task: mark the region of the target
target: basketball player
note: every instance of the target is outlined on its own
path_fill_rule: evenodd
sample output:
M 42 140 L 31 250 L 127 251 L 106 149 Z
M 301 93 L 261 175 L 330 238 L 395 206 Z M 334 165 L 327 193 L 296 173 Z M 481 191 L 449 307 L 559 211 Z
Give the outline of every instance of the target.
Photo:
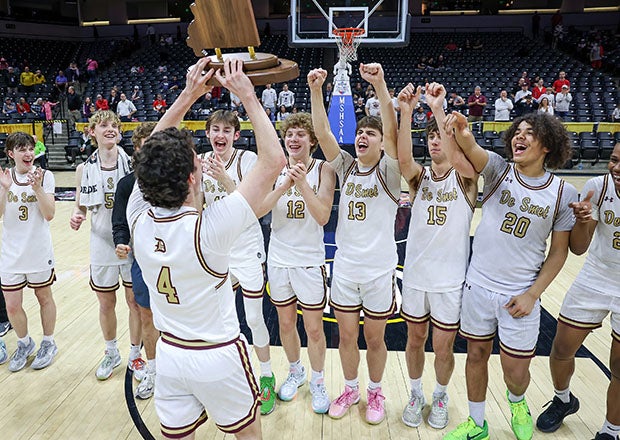
M 325 110 L 322 89 L 327 73 L 324 69 L 313 69 L 308 75 L 311 97 L 313 123 L 321 149 L 339 177 L 341 192 L 336 233 L 337 250 L 335 255 L 330 304 L 334 309 L 340 334 L 339 350 L 345 381 L 345 388 L 342 394 L 331 403 L 328 414 L 334 418 L 342 418 L 351 406 L 360 400 L 358 370 L 360 357 L 358 344 L 360 311 L 364 311 L 364 337 L 366 342 L 369 377 L 366 417 L 367 423 L 378 424 L 386 417 L 381 382 L 387 357 L 384 335 L 387 320 L 395 311 L 395 269 L 397 262 L 394 226 L 400 191 L 400 174 L 397 158 L 397 125 L 395 113 L 388 93 L 381 64 L 360 64 L 361 77 L 373 85 L 380 101 L 382 118 L 365 116 L 357 123 L 355 143 L 356 158 L 340 148 L 331 130 Z
M 131 272 L 132 284 L 132 290 L 139 309 L 141 326 L 142 341 L 147 359 L 147 365 L 143 368 L 135 368 L 133 375 L 140 383 L 134 392 L 135 397 L 141 399 L 147 399 L 151 397 L 154 391 L 155 373 L 155 363 L 156 343 L 160 333 L 155 329 L 150 308 L 149 293 L 147 288 L 143 281 L 140 268 L 136 260 L 132 258 Z M 123 259 L 128 258 L 131 251 L 130 242 L 131 235 L 126 214 L 127 204 L 135 183 L 135 175 L 133 171 L 118 182 L 112 216 L 113 238 L 116 247 L 115 251 L 118 258 Z M 134 152 L 138 151 L 156 126 L 156 122 L 144 122 L 133 131 L 132 138 L 132 143 L 134 147 Z M 134 364 L 143 360 L 139 359 Z
M 325 252 L 323 237 L 323 226 L 330 220 L 336 179 L 333 168 L 327 162 L 310 157 L 319 145 L 313 129 L 311 114 L 301 112 L 289 116 L 282 122 L 281 129 L 289 162 L 279 175 L 275 188 L 266 199 L 266 204 L 275 205 L 272 211 L 272 230 L 269 243 L 268 269 L 272 304 L 276 306 L 281 341 L 290 365 L 288 377 L 278 391 L 279 398 L 285 402 L 295 398 L 298 388 L 306 382 L 307 375 L 300 359 L 301 344 L 297 328 L 297 303 L 302 309 L 304 328 L 308 337 L 308 352 L 311 368 L 310 390 L 312 397 L 312 410 L 320 414 L 328 412 L 330 402 L 324 382 L 324 371 L 326 344 L 322 318 L 326 302 L 326 287 Z
M 231 251 L 230 270 L 235 291 L 240 285 L 242 292 L 246 321 L 252 333 L 254 349 L 260 362 L 261 408 L 261 414 L 265 415 L 271 413 L 275 408 L 276 397 L 275 386 L 275 376 L 272 371 L 270 359 L 269 334 L 263 316 L 263 294 L 265 286 L 264 264 L 265 260 L 264 239 L 260 225 L 258 220 L 239 236 Z M 206 171 L 203 175 L 203 187 L 206 207 L 233 192 L 238 185 L 256 163 L 257 157 L 253 151 L 233 148 L 234 143 L 240 136 L 240 121 L 233 112 L 226 110 L 218 110 L 209 117 L 206 124 L 207 135 L 214 151 L 201 155 L 201 160 L 206 163 Z
M 257 439 L 261 437 L 260 420 L 257 416 L 259 402 L 258 388 L 251 369 L 246 344 L 240 333 L 232 285 L 228 273 L 230 251 L 239 235 L 266 213 L 262 205 L 286 161 L 275 131 L 255 94 L 254 87 L 243 71 L 242 61 L 227 58 L 224 64 L 224 75 L 218 71 L 215 75 L 220 83 L 241 99 L 252 122 L 257 142 L 258 160 L 235 191 L 202 211 L 202 165 L 194 152 L 191 134 L 169 126 L 171 122 L 178 121 L 209 88 L 206 84 L 213 74 L 213 69 L 206 71 L 208 59 L 203 57 L 187 75 L 186 87 L 158 124 L 155 131 L 136 156 L 136 174 L 141 192 L 134 190 L 128 206 L 128 221 L 134 226 L 134 250 L 150 293 L 155 326 L 163 332 L 157 347 L 157 369 L 155 393 L 155 402 L 164 437 L 193 439 L 197 427 L 207 420 L 207 412 L 222 431 L 235 434 L 239 438 Z M 141 203 L 142 195 L 154 207 L 136 217 L 135 205 Z
M 577 221 L 571 234 L 570 249 L 579 256 L 590 249 L 583 267 L 564 299 L 550 357 L 550 366 L 555 392 L 552 402 L 537 420 L 537 428 L 543 432 L 554 432 L 560 427 L 565 417 L 579 410 L 579 401 L 570 391 L 569 386 L 575 367 L 575 354 L 589 333 L 601 325 L 602 320 L 611 312 L 612 340 L 610 359 L 611 379 L 607 394 L 607 408 L 606 419 L 601 430 L 595 434 L 595 440 L 617 440 L 620 433 L 620 155 L 620 143 L 616 143 L 608 164 L 609 174 L 592 178 L 584 186 L 582 194 L 587 194 L 583 201 L 571 204 Z
M 97 296 L 99 303 L 99 319 L 106 347 L 104 357 L 95 373 L 98 380 L 106 380 L 111 376 L 113 369 L 120 365 L 121 359 L 116 340 L 117 320 L 115 311 L 116 299 L 116 291 L 119 287 L 119 274 L 122 279 L 127 303 L 129 307 L 129 329 L 131 346 L 128 367 L 133 370 L 146 368 L 140 354 L 141 332 L 140 315 L 131 287 L 131 263 L 118 258 L 115 253 L 111 222 L 116 186 L 119 180 L 130 172 L 130 157 L 116 144 L 120 138 L 120 120 L 114 112 L 104 110 L 96 112 L 89 120 L 91 136 L 97 149 L 85 163 L 79 165 L 76 170 L 77 187 L 76 192 L 76 203 L 70 221 L 71 229 L 78 230 L 86 218 L 87 209 L 92 212 L 90 246 L 90 286 Z
M 460 319 L 462 289 L 469 256 L 470 244 L 469 233 L 476 202 L 478 176 L 459 148 L 451 144 L 454 140 L 443 133 L 438 125 L 444 122 L 443 101 L 446 93 L 444 87 L 434 83 L 426 86 L 426 101 L 436 115 L 426 126 L 427 139 L 431 165 L 424 167 L 414 161 L 412 154 L 411 129 L 412 115 L 420 94 L 420 86 L 416 90 L 410 83 L 399 93 L 398 98 L 401 115 L 398 144 L 398 158 L 402 174 L 408 184 L 413 199 L 403 274 L 401 315 L 407 323 L 408 334 L 405 352 L 411 387 L 411 397 L 403 412 L 402 419 L 407 426 L 416 427 L 422 423 L 422 410 L 426 404 L 422 384 L 425 355 L 424 349 L 429 329 L 429 320 L 433 325 L 433 350 L 435 354 L 434 364 L 436 381 L 428 422 L 432 428 L 443 429 L 448 423 L 448 400 L 447 387 L 454 368 L 453 346 Z M 454 165 L 456 154 L 460 162 Z
M 45 368 L 51 364 L 57 352 L 57 347 L 54 340 L 54 332 L 56 321 L 56 307 L 52 294 L 51 286 L 55 280 L 53 248 L 49 224 L 55 214 L 55 179 L 51 172 L 34 166 L 34 153 L 35 139 L 30 135 L 23 132 L 10 133 L 6 141 L 6 154 L 15 167 L 0 170 L 0 217 L 3 216 L 2 243 L 0 253 L 0 275 L 9 319 L 17 335 L 17 349 L 10 358 L 9 370 L 15 372 L 24 368 L 30 355 L 34 353 L 36 345 L 28 332 L 28 321 L 23 305 L 23 287 L 32 288 L 39 303 L 43 337 L 40 347 L 31 367 L 36 370 Z
M 489 438 L 488 425 L 484 418 L 489 359 L 495 334 L 499 333 L 501 362 L 511 413 L 511 427 L 518 440 L 532 439 L 533 423 L 524 394 L 530 382 L 529 364 L 535 353 L 540 321 L 540 296 L 560 271 L 567 257 L 570 232 L 574 224 L 574 217 L 569 204 L 578 200 L 575 188 L 547 171 L 545 167 L 554 168 L 562 166 L 571 155 L 571 146 L 568 134 L 560 121 L 545 114 L 530 114 L 517 118 L 506 132 L 506 156 L 515 163 L 510 164 L 498 154 L 485 150 L 477 144 L 462 114 L 454 112 L 446 117 L 446 131 L 453 131 L 459 146 L 476 171 L 482 174 L 484 181 L 481 220 L 474 237 L 472 258 L 467 273 L 462 299 L 461 334 L 468 339 L 466 371 L 470 418 L 443 438 L 449 440 L 481 440 Z M 545 257 L 546 241 L 551 234 L 549 253 Z

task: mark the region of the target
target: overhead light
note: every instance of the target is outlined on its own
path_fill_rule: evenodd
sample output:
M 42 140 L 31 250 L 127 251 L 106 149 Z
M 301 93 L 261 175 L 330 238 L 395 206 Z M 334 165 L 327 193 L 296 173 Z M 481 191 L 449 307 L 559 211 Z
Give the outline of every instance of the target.
M 180 17 L 171 17 L 167 18 L 161 18 L 139 19 L 133 19 L 127 20 L 127 24 L 149 24 L 166 23 L 170 23 L 179 22 L 181 21 Z
M 109 20 L 105 21 L 101 20 L 99 21 L 85 21 L 81 22 L 81 26 L 106 26 L 110 25 L 110 21 Z

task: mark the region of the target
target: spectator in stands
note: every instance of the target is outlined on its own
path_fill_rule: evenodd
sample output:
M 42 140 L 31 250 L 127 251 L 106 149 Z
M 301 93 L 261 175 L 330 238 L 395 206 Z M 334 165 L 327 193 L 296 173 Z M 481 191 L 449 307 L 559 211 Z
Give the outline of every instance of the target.
M 380 117 L 381 113 L 380 103 L 373 90 L 366 101 L 365 106 L 365 110 L 366 116 L 373 116 Z
M 68 150 L 65 156 L 68 162 L 72 164 L 75 167 L 77 164 L 77 156 L 79 155 L 83 162 L 91 155 L 92 151 L 92 143 L 90 135 L 90 129 L 88 125 L 86 125 L 80 137 L 78 146 L 74 146 Z
M 10 115 L 18 112 L 15 104 L 11 98 L 10 97 L 6 97 L 3 106 L 2 110 L 3 114 L 8 115 Z
M 416 66 L 416 69 L 421 70 L 425 70 L 427 67 L 427 58 L 423 56 L 423 57 L 420 58 Z
M 453 40 L 451 40 L 447 43 L 449 44 L 446 44 L 445 49 L 450 52 L 454 52 L 454 51 L 458 50 L 458 46 L 456 44 Z
M 37 98 L 35 102 L 31 105 L 31 111 L 36 115 L 38 119 L 44 120 L 45 119 L 45 115 L 43 111 L 43 105 L 42 107 L 43 102 L 42 98 Z
M 170 82 L 167 75 L 163 75 L 162 79 L 159 84 L 159 91 L 164 94 L 168 92 L 170 86 Z
M 566 85 L 569 89 L 571 84 L 570 81 L 566 78 L 566 74 L 564 71 L 560 71 L 557 79 L 554 81 L 553 86 L 554 91 L 556 94 L 562 92 L 562 86 Z
M 529 77 L 528 78 L 528 73 L 527 71 L 523 71 L 521 75 L 522 76 L 518 78 L 517 83 L 518 90 L 520 90 L 522 85 L 524 84 L 524 83 L 528 85 L 528 88 L 531 84 L 531 81 Z
M 35 142 L 34 151 L 35 159 L 34 157 L 35 162 L 38 160 L 41 168 L 46 169 L 48 168 L 47 163 L 46 152 L 46 148 L 43 142 L 39 140 L 36 135 L 32 135 Z
M 554 115 L 554 110 L 545 94 L 540 101 L 539 104 L 538 109 L 538 113 L 546 113 L 550 115 Z
M 620 122 L 620 103 L 619 101 L 616 105 L 616 106 L 611 115 L 611 121 L 614 122 Z
M 462 113 L 467 108 L 467 104 L 463 98 L 455 92 L 451 92 L 447 102 L 449 111 L 458 111 Z
M 96 107 L 92 101 L 90 97 L 85 97 L 84 102 L 81 109 L 82 118 L 82 122 L 88 122 L 89 119 L 92 115 L 96 109 Z
M 44 84 L 46 83 L 46 79 L 44 75 L 42 74 L 41 70 L 37 69 L 34 75 L 34 84 L 37 85 Z
M 444 57 L 441 53 L 437 58 L 435 62 L 435 68 L 437 69 L 441 69 L 444 67 L 445 59 L 444 61 Z
M 88 58 L 86 62 L 86 66 L 87 74 L 89 78 L 89 83 L 92 83 L 95 78 L 96 78 L 97 74 L 98 67 L 98 63 L 95 59 Z
M 508 95 L 506 90 L 502 90 L 500 93 L 500 97 L 495 101 L 495 114 L 494 121 L 510 121 L 510 113 L 514 106 Z
M 476 40 L 471 48 L 475 50 L 479 50 L 483 49 L 483 44 L 480 39 L 476 39 Z
M 264 109 L 270 108 L 273 115 L 275 113 L 275 109 L 277 98 L 276 90 L 272 89 L 271 84 L 266 84 L 265 88 L 262 93 L 261 98 L 261 102 Z
M 18 102 L 16 105 L 17 113 L 18 113 L 23 116 L 24 115 L 31 112 L 31 108 L 30 106 L 24 97 L 20 97 Z
M 413 124 L 414 128 L 425 129 L 428 122 L 428 117 L 422 105 L 418 105 L 416 109 L 416 111 L 413 115 Z
M 117 109 L 117 106 L 120 99 L 120 97 L 115 86 L 110 91 L 110 95 L 108 99 L 108 103 L 109 107 L 110 110 L 116 113 Z
M 179 89 L 180 83 L 177 76 L 173 75 L 170 81 L 169 88 L 168 86 L 168 91 L 174 91 Z
M 66 70 L 66 74 L 69 86 L 72 86 L 80 88 L 80 72 L 78 67 L 76 63 L 75 62 L 71 62 L 69 67 Z
M 555 101 L 555 109 L 556 115 L 562 119 L 565 119 L 569 112 L 570 104 L 572 100 L 572 96 L 569 90 L 569 86 L 565 84 L 561 86 L 561 92 L 556 94 Z
M 333 92 L 333 87 L 332 83 L 328 82 L 325 86 L 324 99 L 326 109 L 328 109 L 329 111 L 329 107 L 331 103 Z
M 25 66 L 23 71 L 20 75 L 20 83 L 23 89 L 26 93 L 32 92 L 34 87 L 34 73 L 29 70 L 31 69 L 27 66 Z
M 219 104 L 222 97 L 222 88 L 218 86 L 216 86 L 212 88 L 210 101 L 212 109 L 216 109 Z M 275 108 L 273 111 L 274 115 L 275 113 Z
M 481 93 L 481 86 L 476 86 L 472 95 L 468 99 L 468 103 L 469 111 L 468 120 L 469 122 L 482 121 L 483 117 L 483 113 L 484 109 L 487 104 L 487 100 L 485 96 Z
M 276 115 L 276 121 L 284 121 L 290 114 L 284 105 L 281 105 Z
M 135 106 L 132 101 L 128 100 L 125 93 L 120 93 L 120 100 L 117 106 L 117 113 L 119 117 L 121 122 L 131 122 L 133 115 L 137 110 Z
M 96 100 L 95 104 L 96 110 L 108 110 L 110 109 L 109 105 L 108 100 L 104 98 L 101 94 L 96 95 Z
M 150 23 L 147 27 L 146 34 L 149 40 L 150 45 L 153 46 L 156 44 L 156 34 L 154 26 L 151 24 Z
M 283 106 L 285 107 L 287 112 L 291 111 L 295 103 L 295 94 L 289 90 L 288 84 L 284 83 L 282 89 L 279 94 L 277 103 L 278 107 Z
M 165 112 L 167 107 L 167 104 L 165 100 L 162 95 L 163 94 L 157 94 L 155 99 L 152 105 L 153 110 L 155 110 L 158 114 L 160 118 Z
M 270 110 L 272 109 L 268 107 L 264 109 L 267 115 L 272 123 L 275 123 L 276 119 L 275 118 L 275 113 L 274 113 Z
M 69 86 L 67 90 L 67 106 L 69 114 L 69 124 L 71 129 L 74 130 L 75 128 L 75 124 L 81 120 L 82 116 L 81 112 L 82 106 L 82 101 L 80 96 L 76 92 L 74 86 Z
M 529 113 L 535 112 L 537 108 L 537 103 L 533 99 L 531 94 L 525 96 L 525 98 L 518 103 L 515 104 L 516 116 L 522 116 Z
M 231 92 L 230 97 L 230 106 L 232 111 L 238 110 L 236 111 L 238 111 L 241 116 L 245 113 L 245 109 L 244 109 L 241 101 L 240 98 Z
M 42 110 L 45 117 L 45 120 L 49 121 L 53 120 L 53 108 L 59 103 L 57 102 L 52 102 L 47 98 L 43 97 L 42 100 Z
M 388 91 L 393 107 L 398 119 L 400 112 L 400 108 L 399 106 L 398 99 L 395 95 L 395 89 L 393 88 L 389 88 Z M 444 111 L 445 111 L 447 103 L 448 102 L 444 100 Z
M 1 57 L 0 60 L 0 72 L 3 72 L 4 74 L 4 71 L 8 70 L 9 65 L 7 60 L 3 57 Z
M 68 81 L 67 77 L 65 76 L 63 71 L 61 69 L 55 79 L 55 86 L 59 93 L 61 94 L 65 93 Z
M 533 98 L 534 99 L 538 102 L 540 102 L 541 96 L 542 96 L 546 93 L 546 89 L 544 85 L 544 81 L 541 77 L 537 82 L 532 90 L 532 94 Z
M 18 91 L 19 77 L 15 71 L 14 67 L 9 66 L 7 70 L 6 76 L 7 88 L 7 93 L 9 94 L 16 95 Z
M 366 116 L 365 109 L 365 105 L 364 98 L 362 97 L 358 97 L 354 105 L 354 110 L 356 118 L 358 121 L 362 118 Z
M 131 100 L 134 104 L 136 103 L 140 103 L 142 102 L 144 97 L 143 93 L 138 85 L 135 85 L 131 96 Z
M 515 97 L 515 104 L 518 105 L 525 100 L 526 97 L 529 96 L 533 97 L 531 92 L 527 83 L 523 83 L 520 90 L 516 92 Z
M 600 69 L 602 65 L 602 59 L 604 52 L 602 45 L 595 41 L 592 45 L 590 51 L 590 60 L 592 68 L 596 69 Z
M 541 98 L 542 100 L 542 97 L 546 97 L 549 101 L 549 104 L 553 107 L 555 108 L 555 95 L 552 87 L 546 87 L 546 91 L 545 95 L 542 95 Z

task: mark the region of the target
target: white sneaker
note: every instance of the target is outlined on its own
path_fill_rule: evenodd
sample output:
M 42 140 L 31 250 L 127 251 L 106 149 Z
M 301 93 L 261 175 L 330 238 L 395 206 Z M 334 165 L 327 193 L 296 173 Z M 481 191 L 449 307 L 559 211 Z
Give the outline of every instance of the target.
M 306 381 L 307 376 L 306 375 L 305 368 L 302 366 L 298 372 L 292 371 L 294 370 L 289 371 L 288 377 L 285 381 L 281 386 L 278 392 L 278 396 L 281 400 L 285 401 L 289 401 L 295 398 L 297 391 L 298 387 L 302 386 Z
M 34 360 L 31 365 L 31 368 L 37 370 L 43 369 L 51 364 L 58 350 L 56 344 L 53 342 L 46 341 L 42 341 L 39 349 Z
M 328 412 L 330 404 L 331 403 L 325 386 L 323 381 L 325 380 L 321 379 L 316 383 L 309 382 L 310 390 L 312 397 L 312 408 L 315 413 L 320 414 L 324 414 Z
M 27 345 L 23 344 L 19 341 L 17 343 L 18 348 L 17 349 L 10 358 L 9 369 L 12 372 L 16 372 L 24 368 L 27 362 L 28 357 L 35 351 L 36 345 L 33 339 L 31 337 Z
M 138 382 L 142 381 L 146 374 L 147 367 L 147 363 L 140 357 L 128 361 L 128 368 L 133 372 L 133 376 Z
M 436 429 L 442 429 L 447 426 L 449 420 L 448 415 L 448 397 L 446 393 L 442 393 L 439 395 L 433 394 L 433 400 L 431 406 L 431 411 L 428 420 L 428 424 L 432 427 Z
M 402 419 L 404 424 L 410 427 L 418 427 L 422 422 L 422 411 L 426 403 L 424 396 L 417 396 L 412 393 L 411 397 L 403 412 Z
M 142 380 L 135 390 L 134 394 L 136 398 L 144 400 L 149 398 L 153 395 L 154 391 L 156 372 L 151 370 L 147 368 L 144 376 Z
M 121 362 L 121 358 L 120 354 L 118 350 L 106 350 L 104 357 L 101 363 L 96 372 L 97 379 L 101 380 L 105 380 L 109 378 L 112 374 L 113 369 L 119 366 Z
M 4 364 L 8 359 L 8 355 L 4 341 L 1 338 L 0 341 L 0 364 Z

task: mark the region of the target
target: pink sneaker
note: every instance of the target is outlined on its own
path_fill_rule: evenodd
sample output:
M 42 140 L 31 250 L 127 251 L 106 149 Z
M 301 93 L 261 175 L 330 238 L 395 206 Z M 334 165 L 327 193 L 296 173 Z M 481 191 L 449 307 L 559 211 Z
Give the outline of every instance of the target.
M 370 424 L 379 424 L 384 420 L 385 416 L 385 410 L 384 403 L 385 397 L 383 396 L 381 388 L 378 388 L 373 390 L 369 389 L 367 391 L 367 398 L 366 421 Z
M 360 399 L 359 389 L 354 389 L 348 386 L 345 386 L 344 392 L 336 399 L 331 403 L 329 408 L 328 415 L 335 419 L 339 419 L 343 417 L 351 406 L 358 403 Z

